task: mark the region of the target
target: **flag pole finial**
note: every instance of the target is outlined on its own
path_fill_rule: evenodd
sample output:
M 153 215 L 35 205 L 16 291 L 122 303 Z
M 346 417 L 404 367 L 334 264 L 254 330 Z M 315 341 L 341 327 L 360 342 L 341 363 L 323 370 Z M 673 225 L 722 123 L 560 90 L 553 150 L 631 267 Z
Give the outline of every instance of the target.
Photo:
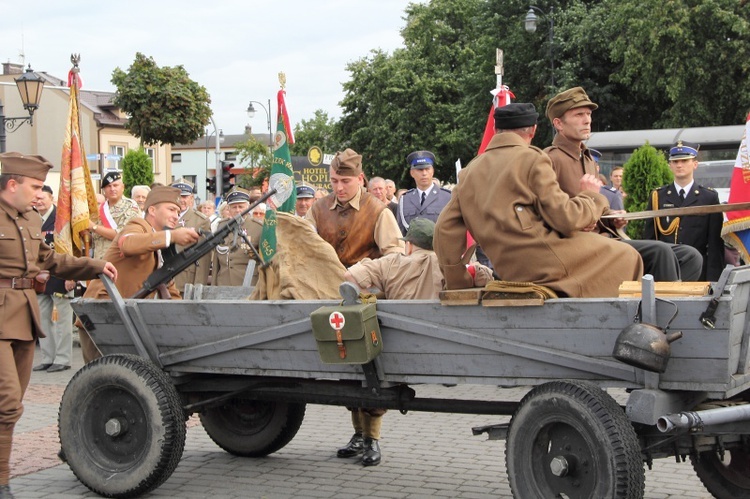
M 81 59 L 80 54 L 71 54 L 70 60 L 73 65 L 73 67 L 77 69 L 79 66 L 80 61 Z
M 278 75 L 278 79 L 282 90 L 285 89 L 286 83 L 286 76 L 284 72 L 279 72 Z

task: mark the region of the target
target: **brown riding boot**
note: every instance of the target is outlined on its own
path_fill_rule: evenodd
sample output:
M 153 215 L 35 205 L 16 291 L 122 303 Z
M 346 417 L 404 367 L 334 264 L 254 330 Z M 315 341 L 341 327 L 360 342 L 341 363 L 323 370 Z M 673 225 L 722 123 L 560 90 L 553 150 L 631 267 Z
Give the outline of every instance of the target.
M 0 499 L 13 499 L 13 496 L 10 490 L 9 484 L 10 466 L 9 466 L 12 442 L 13 425 L 0 425 Z

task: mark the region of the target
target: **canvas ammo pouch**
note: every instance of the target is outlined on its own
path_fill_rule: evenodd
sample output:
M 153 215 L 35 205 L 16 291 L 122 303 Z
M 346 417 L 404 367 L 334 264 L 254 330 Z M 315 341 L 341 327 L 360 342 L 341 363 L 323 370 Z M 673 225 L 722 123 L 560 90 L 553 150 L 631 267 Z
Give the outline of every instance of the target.
M 322 362 L 328 364 L 365 364 L 374 359 L 382 350 L 382 338 L 376 314 L 376 303 L 363 303 L 352 305 L 342 305 L 322 307 L 311 313 L 311 322 L 314 336 Z

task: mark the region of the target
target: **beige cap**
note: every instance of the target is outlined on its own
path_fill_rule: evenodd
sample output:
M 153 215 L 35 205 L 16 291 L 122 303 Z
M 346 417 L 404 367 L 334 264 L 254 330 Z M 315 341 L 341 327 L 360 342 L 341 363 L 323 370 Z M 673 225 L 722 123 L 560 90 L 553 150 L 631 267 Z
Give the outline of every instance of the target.
M 546 115 L 551 122 L 556 118 L 561 118 L 568 110 L 583 107 L 587 107 L 593 110 L 597 109 L 598 105 L 591 101 L 582 87 L 574 87 L 558 94 L 551 98 L 547 104 L 546 111 Z
M 144 213 L 151 206 L 166 202 L 170 202 L 181 208 L 180 199 L 181 192 L 180 189 L 166 186 L 155 186 L 149 193 L 144 204 Z
M 358 176 L 362 171 L 362 156 L 355 152 L 353 149 L 348 148 L 343 151 L 339 151 L 331 162 L 331 167 L 337 175 L 344 176 Z
M 53 166 L 50 162 L 40 155 L 26 155 L 16 152 L 7 152 L 0 154 L 0 161 L 1 169 L 0 173 L 5 174 L 19 175 L 32 178 L 43 181 L 46 180 L 47 173 Z

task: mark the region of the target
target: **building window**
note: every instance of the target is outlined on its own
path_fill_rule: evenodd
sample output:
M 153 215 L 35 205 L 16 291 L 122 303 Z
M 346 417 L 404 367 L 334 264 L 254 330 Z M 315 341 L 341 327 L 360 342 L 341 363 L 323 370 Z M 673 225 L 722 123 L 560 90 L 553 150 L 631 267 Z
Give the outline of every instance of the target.
M 150 159 L 152 163 L 152 171 L 157 174 L 156 154 L 156 150 L 153 148 L 144 148 L 144 150 Z
M 224 160 L 227 161 L 236 161 L 237 159 L 237 152 L 235 151 L 231 151 L 233 152 L 227 152 L 226 151 Z
M 109 164 L 108 169 L 113 170 L 120 170 L 120 162 L 124 156 L 126 151 L 125 146 L 119 145 L 110 145 L 110 154 L 107 155 L 107 159 Z
M 171 159 L 172 163 L 180 163 L 181 161 L 181 153 L 172 153 L 171 155 Z

